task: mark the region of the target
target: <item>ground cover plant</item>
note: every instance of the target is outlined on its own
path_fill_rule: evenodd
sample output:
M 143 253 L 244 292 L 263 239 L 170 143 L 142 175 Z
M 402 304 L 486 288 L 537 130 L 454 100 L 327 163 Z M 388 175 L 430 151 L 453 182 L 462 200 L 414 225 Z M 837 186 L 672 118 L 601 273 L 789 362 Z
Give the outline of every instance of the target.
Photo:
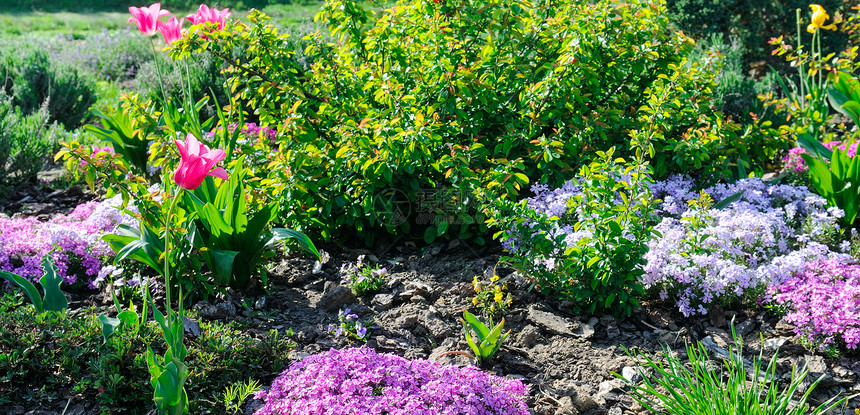
M 12 217 L 0 216 L 0 276 L 0 350 L 0 412 L 23 413 L 34 408 L 57 412 L 321 414 L 325 413 L 568 414 L 686 412 L 740 407 L 779 413 L 844 402 L 860 391 L 856 292 L 860 238 L 856 231 L 860 162 L 855 153 L 860 109 L 854 50 L 828 53 L 830 32 L 856 30 L 858 20 L 814 3 L 795 13 L 796 36 L 773 37 L 774 56 L 797 70 L 775 72 L 760 83 L 743 75 L 747 42 L 715 35 L 700 43 L 671 25 L 680 21 L 662 1 L 543 1 L 403 0 L 386 6 L 343 0 L 327 0 L 312 23 L 285 30 L 263 11 L 237 12 L 238 4 L 201 5 L 178 1 L 129 6 L 128 31 L 19 38 L 3 50 L 9 125 L 65 126 L 56 159 L 87 187 L 76 210 L 65 216 L 24 197 Z M 11 126 L 5 159 L 24 158 L 28 168 L 0 160 L 16 181 L 32 180 L 55 139 L 31 140 Z M 745 355 L 734 327 L 747 336 L 762 336 L 755 356 Z M 788 404 L 801 388 L 800 405 Z

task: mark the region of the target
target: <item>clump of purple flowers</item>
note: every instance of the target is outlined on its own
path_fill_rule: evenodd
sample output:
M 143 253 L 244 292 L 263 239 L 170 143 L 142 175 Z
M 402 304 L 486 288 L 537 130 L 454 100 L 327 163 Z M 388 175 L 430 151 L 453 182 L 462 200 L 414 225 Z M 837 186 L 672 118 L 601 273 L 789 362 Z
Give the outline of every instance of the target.
M 355 263 L 343 263 L 340 269 L 340 274 L 345 285 L 351 289 L 353 293 L 359 296 L 379 291 L 385 282 L 384 278 L 388 275 L 388 269 L 376 267 L 372 268 L 363 263 L 365 256 L 360 254 Z
M 823 230 L 837 228 L 841 210 L 826 207 L 826 201 L 804 187 L 768 184 L 760 179 L 744 179 L 732 184 L 719 184 L 704 190 L 706 197 L 719 201 L 738 193 L 742 194 L 740 199 L 721 209 L 701 208 L 701 197 L 696 195 L 689 179 L 675 177 L 655 185 L 655 195 L 664 200 L 660 210 L 662 221 L 654 228 L 663 236 L 650 242 L 643 282 L 646 288 L 658 289 L 662 298 L 673 298 L 684 315 L 705 314 L 712 303 L 729 302 L 745 296 L 764 294 L 769 285 L 779 284 L 804 268 L 807 261 L 830 259 L 843 263 L 854 262 L 850 255 L 834 252 L 820 242 Z
M 828 259 L 845 264 L 855 262 L 851 255 L 831 250 L 833 235 L 839 234 L 838 220 L 842 215 L 842 210 L 826 207 L 826 201 L 803 186 L 769 184 L 760 179 L 746 179 L 730 184 L 718 184 L 699 192 L 691 178 L 676 176 L 651 184 L 653 197 L 662 200 L 655 211 L 655 217 L 641 219 L 656 221 L 655 229 L 661 236 L 650 241 L 645 256 L 644 274 L 640 279 L 645 288 L 653 290 L 664 299 L 673 299 L 684 315 L 706 314 L 711 304 L 729 302 L 746 297 L 762 297 L 767 300 L 767 286 L 784 281 L 804 269 L 806 262 Z M 570 182 L 560 188 L 552 190 L 542 185 L 532 186 L 535 196 L 527 200 L 529 209 L 548 218 L 554 218 L 554 228 L 547 231 L 559 250 L 578 245 L 579 241 L 592 236 L 587 228 L 574 229 L 569 220 L 572 214 L 569 201 L 582 191 Z M 721 209 L 712 208 L 714 204 L 738 193 L 742 194 L 740 199 Z M 514 238 L 503 243 L 508 250 L 519 255 L 525 255 Z M 556 272 L 553 259 L 534 259 L 549 271 Z
M 257 393 L 256 398 L 266 402 L 256 415 L 305 415 L 318 414 L 337 415 L 356 414 L 379 415 L 454 414 L 495 415 L 525 415 L 529 412 L 523 399 L 529 392 L 521 381 L 502 378 L 485 373 L 472 366 L 461 368 L 426 360 L 410 361 L 395 355 L 378 353 L 368 348 L 353 348 L 333 351 L 308 357 L 294 364 L 274 381 L 270 390 Z
M 328 332 L 333 334 L 335 338 L 343 336 L 349 340 L 367 341 L 370 334 L 369 329 L 378 328 L 371 318 L 360 320 L 358 315 L 351 312 L 350 307 L 339 311 L 338 317 L 339 325 L 329 324 L 328 328 Z
M 43 222 L 33 217 L 11 219 L 0 217 L 0 270 L 12 272 L 32 281 L 38 281 L 43 272 L 40 263 L 42 256 L 50 253 L 64 282 L 70 285 L 82 282 L 92 289 L 97 288 L 97 277 L 109 258 L 113 257 L 113 253 L 105 242 L 100 239 L 102 235 L 113 232 L 119 224 L 135 225 L 135 219 L 121 213 L 118 208 L 122 199 L 114 198 L 101 203 L 93 201 L 78 206 L 72 213 Z
M 824 349 L 837 344 L 840 340 L 848 349 L 856 349 L 860 341 L 860 265 L 849 265 L 833 260 L 823 260 L 806 263 L 805 269 L 775 287 L 774 303 L 788 306 L 788 312 L 785 317 L 786 321 L 794 325 L 796 334 L 803 339 Z

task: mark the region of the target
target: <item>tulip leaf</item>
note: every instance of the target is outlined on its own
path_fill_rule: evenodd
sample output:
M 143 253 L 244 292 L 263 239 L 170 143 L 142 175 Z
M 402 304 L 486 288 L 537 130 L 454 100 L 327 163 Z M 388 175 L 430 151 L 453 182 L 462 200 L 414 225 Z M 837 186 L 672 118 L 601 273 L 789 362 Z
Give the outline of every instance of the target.
M 0 278 L 4 279 L 20 287 L 33 305 L 37 313 L 41 314 L 44 311 L 43 306 L 42 299 L 37 288 L 32 283 L 21 276 L 7 271 L 0 271 Z

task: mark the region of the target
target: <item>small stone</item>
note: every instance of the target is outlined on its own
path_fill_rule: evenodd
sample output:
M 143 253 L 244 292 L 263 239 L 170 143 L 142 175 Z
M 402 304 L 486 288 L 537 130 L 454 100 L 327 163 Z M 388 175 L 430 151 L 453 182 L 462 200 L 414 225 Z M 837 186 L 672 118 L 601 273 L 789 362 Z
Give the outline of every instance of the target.
M 607 337 L 611 339 L 614 339 L 621 335 L 620 331 L 617 326 L 613 324 L 614 325 L 607 326 L 606 331 Z
M 764 341 L 763 345 L 764 349 L 769 350 L 777 350 L 790 339 L 783 337 L 777 338 L 771 338 Z
M 531 347 L 536 343 L 540 336 L 539 330 L 534 326 L 532 325 L 528 325 L 516 336 L 521 346 L 528 348 Z
M 623 412 L 620 406 L 613 406 L 607 413 L 607 415 L 623 415 Z
M 254 307 L 256 310 L 260 310 L 264 308 L 266 304 L 267 300 L 267 297 L 261 297 L 256 300 Z
M 557 415 L 578 415 L 579 411 L 574 407 L 573 399 L 569 396 L 566 396 L 558 399 L 559 404 L 558 408 L 555 413 Z
M 394 300 L 394 296 L 390 294 L 382 294 L 382 293 L 374 296 L 371 302 L 375 310 L 379 312 L 383 311 L 387 311 L 393 307 Z
M 324 293 L 317 303 L 317 307 L 320 307 L 327 311 L 332 312 L 338 310 L 348 304 L 355 302 L 357 299 L 350 289 L 341 285 L 337 285 Z
M 426 303 L 427 301 L 427 299 L 423 296 L 419 295 L 415 295 L 411 297 L 410 301 L 413 303 Z
M 810 374 L 814 376 L 819 376 L 827 372 L 827 366 L 825 360 L 822 356 L 810 355 L 806 355 L 804 358 L 804 362 Z
M 755 325 L 753 321 L 748 319 L 735 326 L 736 333 L 742 337 L 748 335 L 753 330 Z
M 183 316 L 183 322 L 184 332 L 189 334 L 193 337 L 198 337 L 201 333 L 201 328 L 197 321 L 189 317 Z
M 630 366 L 624 366 L 621 373 L 623 378 L 629 382 L 634 383 L 638 383 L 641 379 L 641 377 L 638 370 Z
M 574 334 L 571 330 L 567 321 L 563 318 L 550 313 L 536 309 L 533 305 L 528 310 L 527 319 L 532 322 L 550 332 L 561 335 L 573 336 Z
M 588 339 L 594 335 L 595 331 L 595 326 L 599 321 L 596 317 L 592 317 L 588 322 L 584 323 L 581 322 L 576 330 L 574 330 L 574 334 L 583 338 Z
M 584 413 L 598 406 L 597 404 L 591 396 L 581 387 L 577 386 L 575 389 L 575 393 L 571 395 L 573 402 L 574 407 L 579 411 Z
M 614 380 L 601 382 L 598 387 L 598 392 L 594 395 L 594 399 L 598 404 L 618 400 L 621 394 L 622 381 L 617 379 Z

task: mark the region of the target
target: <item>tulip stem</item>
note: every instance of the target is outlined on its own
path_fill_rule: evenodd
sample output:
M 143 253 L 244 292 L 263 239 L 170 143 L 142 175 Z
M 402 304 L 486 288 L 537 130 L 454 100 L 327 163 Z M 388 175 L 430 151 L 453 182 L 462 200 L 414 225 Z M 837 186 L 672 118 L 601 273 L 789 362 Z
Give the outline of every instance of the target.
M 151 48 L 159 80 L 159 86 L 161 90 L 162 96 L 165 103 L 167 102 L 167 97 L 166 92 L 164 86 L 164 81 L 160 63 L 159 62 L 157 53 L 155 49 L 154 41 L 152 37 L 150 37 Z

